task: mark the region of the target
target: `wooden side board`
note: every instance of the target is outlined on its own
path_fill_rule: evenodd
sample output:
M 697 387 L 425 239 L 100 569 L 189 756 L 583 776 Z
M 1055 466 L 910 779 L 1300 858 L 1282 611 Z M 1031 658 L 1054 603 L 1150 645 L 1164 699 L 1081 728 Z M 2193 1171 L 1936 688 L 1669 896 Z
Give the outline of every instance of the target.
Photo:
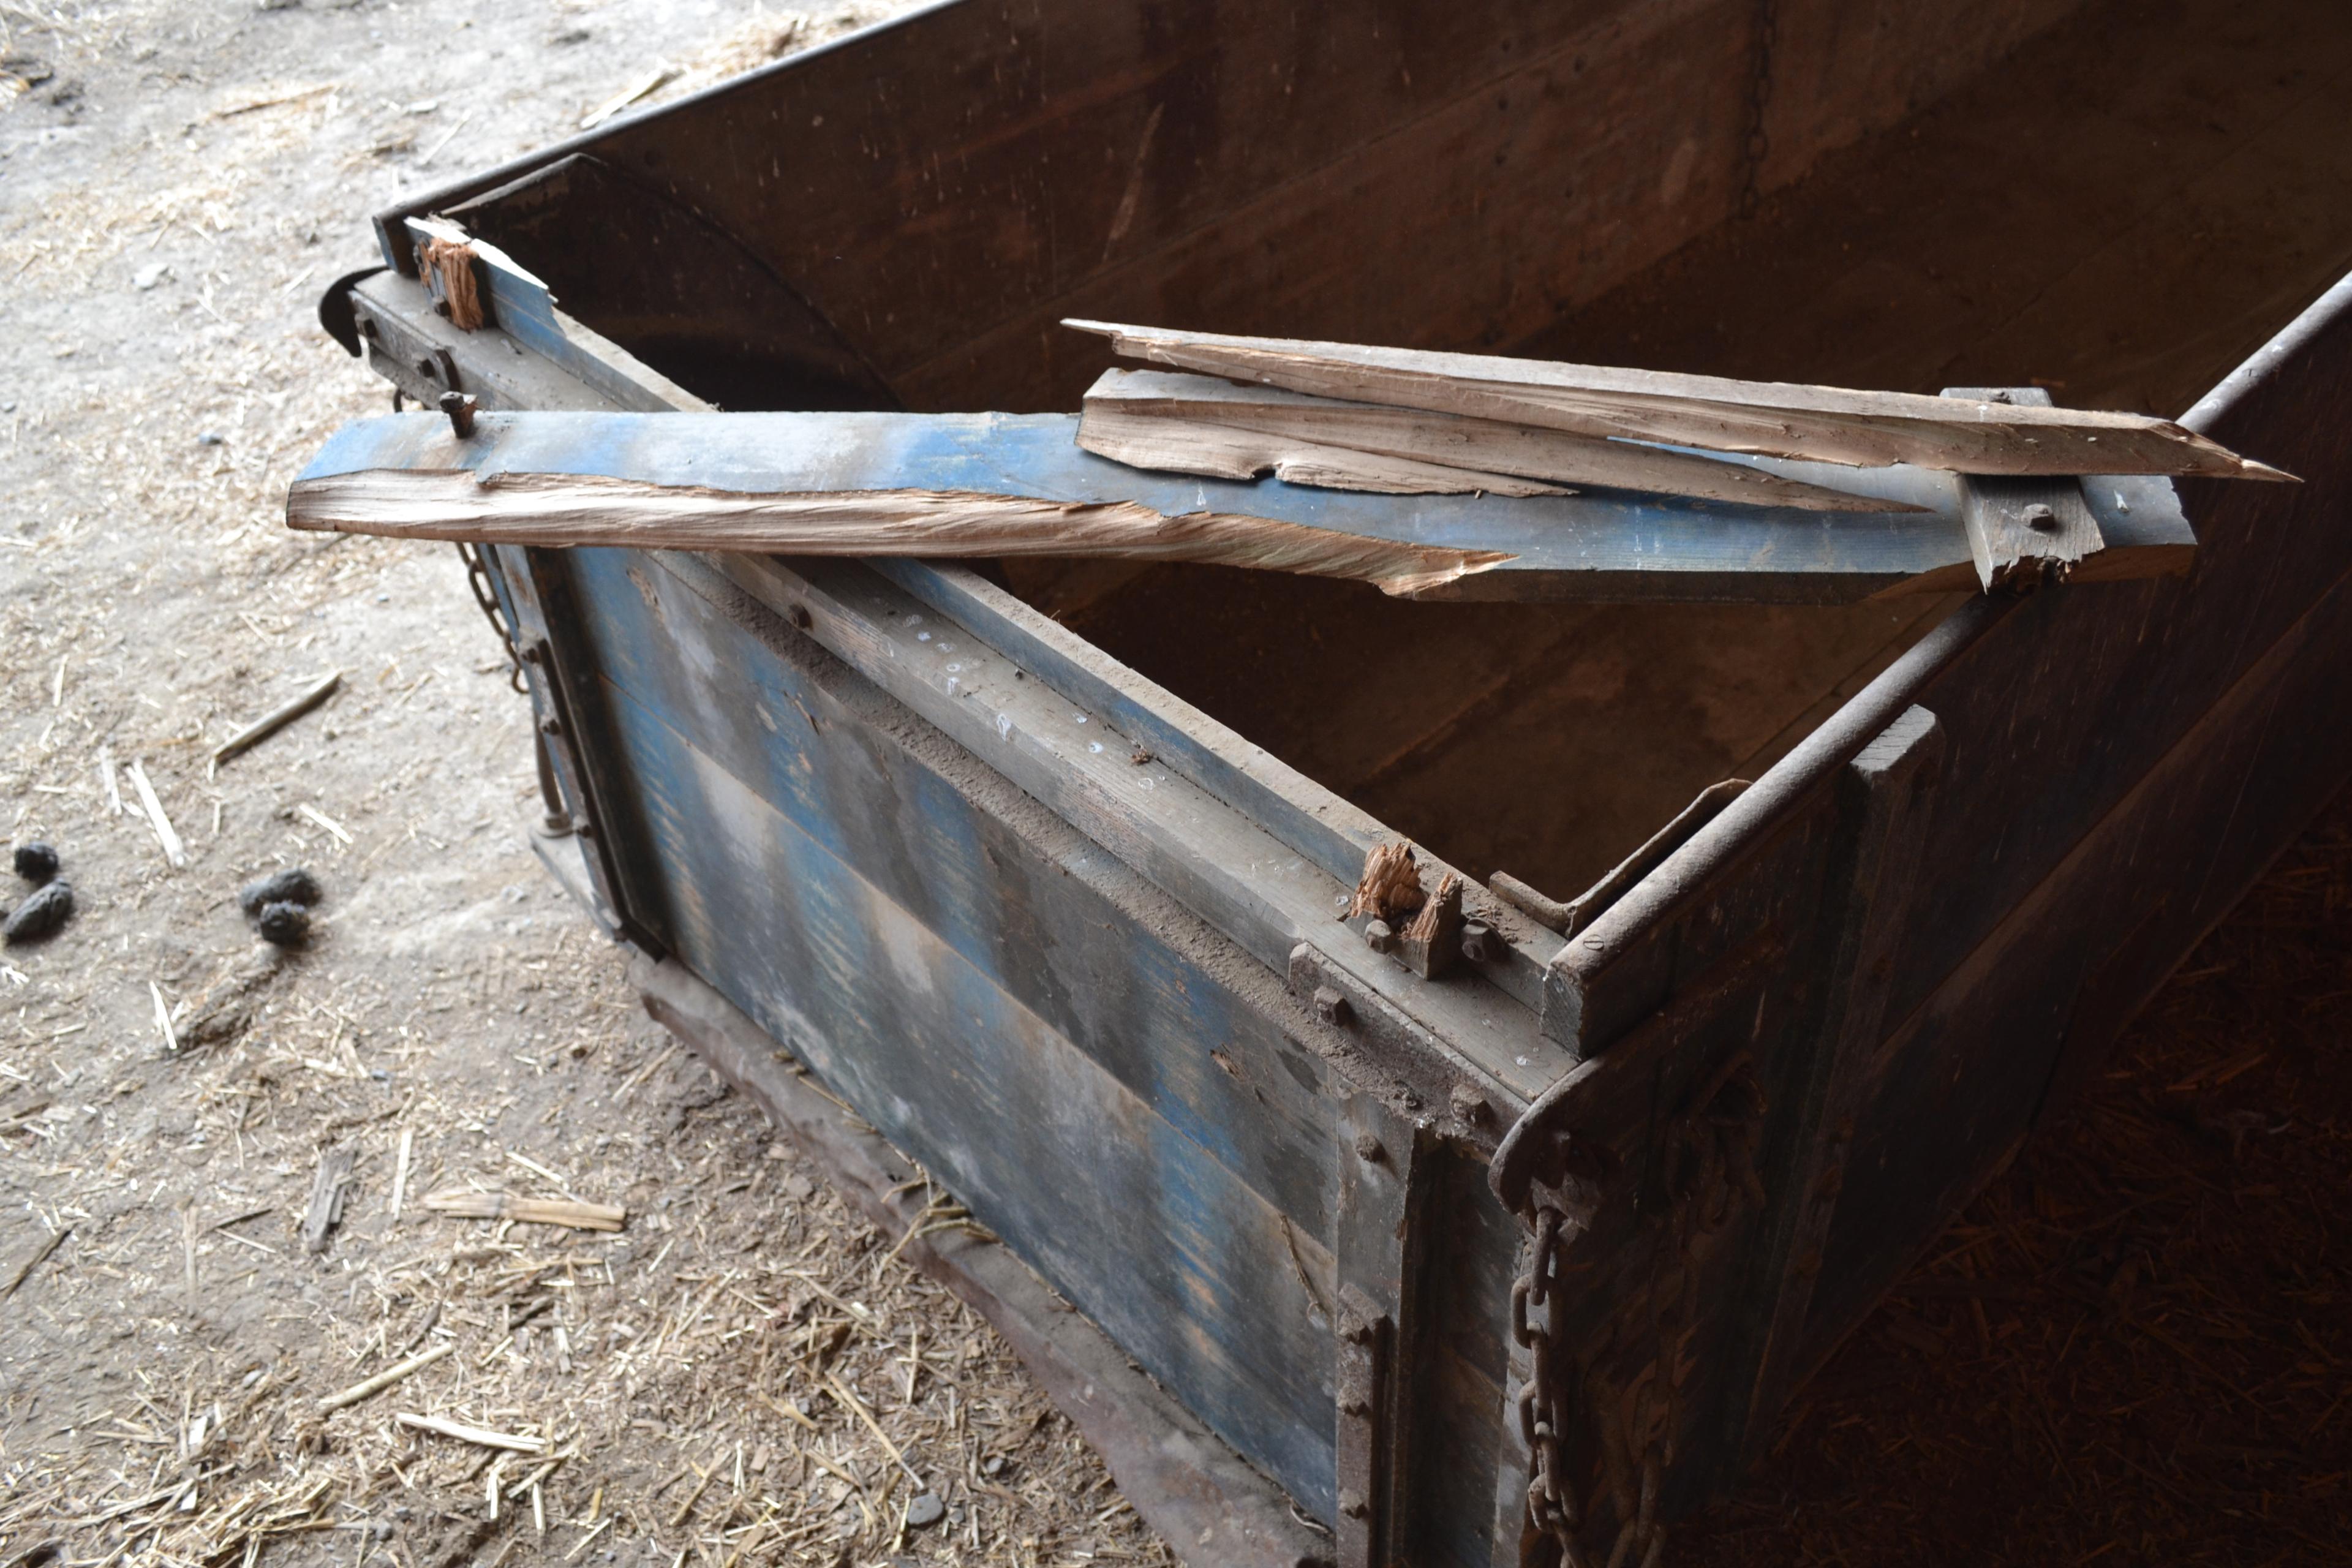
M 910 1237 L 899 1256 L 953 1290 L 1004 1336 L 1034 1378 L 1093 1445 L 1139 1513 L 1191 1563 L 1229 1568 L 1329 1568 L 1328 1536 L 1300 1522 L 1292 1500 L 1206 1428 L 1193 1413 L 1140 1371 L 1087 1318 L 1071 1311 L 1045 1281 L 998 1242 L 961 1228 L 926 1226 L 931 1195 L 910 1163 L 805 1077 L 806 1070 L 754 1022 L 681 965 L 638 959 L 631 968 L 648 1011 L 739 1090 L 750 1096 L 839 1186 L 854 1211 L 887 1232 Z
M 1545 1027 L 1588 1058 L 1530 1111 L 1558 1102 L 1574 1131 L 1613 1146 L 1632 1169 L 1653 1158 L 1636 1129 L 1673 1116 L 1675 1089 L 1734 1050 L 1749 1052 L 1767 1100 L 1767 1200 L 1754 1230 L 1710 1266 L 1725 1284 L 1688 1395 L 1690 1467 L 1675 1495 L 1695 1503 L 1759 1443 L 1778 1401 L 1869 1309 L 1887 1281 L 2010 1153 L 2053 1100 L 2085 1076 L 2135 1005 L 2352 771 L 2351 715 L 2336 673 L 2352 644 L 2352 538 L 2339 525 L 2352 471 L 2352 283 L 2347 281 L 2190 416 L 2232 439 L 2257 438 L 2311 473 L 2312 484 L 2238 491 L 2215 519 L 2199 572 L 2184 584 L 1973 600 L 1826 723 L 1555 961 Z M 1840 802 L 1839 770 L 1864 766 L 1911 704 L 1940 742 L 1915 765 L 1920 795 L 1883 848 L 1868 849 L 1870 813 Z M 1727 967 L 1768 942 L 1775 977 L 1759 989 Z M 1614 1256 L 1607 1234 L 1590 1240 L 1597 1262 Z
M 484 414 L 464 438 L 436 415 L 379 416 L 345 426 L 292 483 L 287 510 L 292 526 L 555 546 L 605 543 L 821 554 L 926 554 L 947 557 L 1081 554 L 1202 561 L 1373 580 L 1392 595 L 1470 599 L 1838 603 L 1974 581 L 1955 476 L 1907 467 L 1843 471 L 1824 464 L 1770 464 L 1912 504 L 1916 512 L 1839 514 L 1622 492 L 1531 497 L 1357 494 L 1265 480 L 1224 479 L 1138 470 L 1078 448 L 1070 416 L 845 413 L 740 415 Z M 2177 573 L 2193 553 L 2195 535 L 2165 479 L 2116 476 L 2084 482 L 2084 498 L 2108 544 L 2093 561 L 2100 576 Z
M 822 681 L 656 568 L 634 580 L 617 554 L 573 583 L 603 693 L 603 731 L 588 739 L 634 801 L 646 877 L 628 901 L 661 945 L 754 1019 L 924 1165 L 1224 1437 L 1253 1457 L 1314 1512 L 1330 1517 L 1333 1165 L 1328 1125 L 1313 1113 L 1328 1078 L 1324 1058 L 1296 1042 L 1318 1028 L 1263 974 L 1034 807 L 1000 816 L 974 803 L 973 779 L 940 776 L 952 748 L 905 742 L 835 694 L 864 684 L 836 664 Z M 750 689 L 769 719 L 744 745 L 741 706 L 722 694 Z M 982 1133 L 1009 1126 L 1025 1130 L 1018 1159 Z M 1025 806 L 1000 783 L 995 802 Z
M 1388 1110 L 1351 1032 L 1322 1023 L 1259 964 L 968 752 L 900 708 L 708 563 L 629 552 L 580 551 L 540 567 L 565 579 L 548 594 L 574 611 L 572 676 L 593 670 L 598 729 L 583 738 L 634 806 L 631 904 L 678 974 L 700 975 L 926 1166 L 1206 1422 L 1346 1533 L 1344 1470 L 1334 1464 L 1332 1348 L 1346 1289 L 1381 1303 L 1393 1340 L 1381 1447 L 1385 1539 L 1417 1562 L 1481 1563 L 1501 1389 L 1491 1364 L 1507 1310 L 1511 1228 L 1475 1178 L 1479 1159 L 1431 1135 L 1433 1120 Z M 1409 1465 L 1438 1435 L 1468 1446 L 1469 1507 L 1451 1465 Z M 1391 1173 L 1411 1173 L 1412 1198 L 1380 1195 Z M 1212 1464 L 1185 1508 L 1224 1486 Z M 991 1133 L 1024 1127 L 1018 1159 Z
M 1823 1275 L 1842 1280 L 1835 1299 L 1817 1302 L 1806 1353 L 1825 1355 L 1902 1258 L 1885 1256 L 1885 1234 L 1927 1235 L 2091 1072 L 2137 1006 L 2352 772 L 2351 712 L 2339 674 L 2352 639 L 2352 536 L 2344 526 L 2352 475 L 2352 280 L 2347 279 L 2189 416 L 2231 439 L 2260 438 L 2307 468 L 2307 485 L 2220 500 L 2209 513 L 2214 548 L 2183 584 L 2034 601 L 1952 663 L 1922 695 L 1951 729 L 1954 789 L 1944 791 L 1922 852 L 1936 873 L 1896 954 L 1888 1038 L 1873 1067 L 1854 1157 L 1871 1179 L 1847 1184 Z M 2042 693 L 2029 712 L 1991 701 L 2001 688 Z M 1986 796 L 2010 805 L 1996 828 Z

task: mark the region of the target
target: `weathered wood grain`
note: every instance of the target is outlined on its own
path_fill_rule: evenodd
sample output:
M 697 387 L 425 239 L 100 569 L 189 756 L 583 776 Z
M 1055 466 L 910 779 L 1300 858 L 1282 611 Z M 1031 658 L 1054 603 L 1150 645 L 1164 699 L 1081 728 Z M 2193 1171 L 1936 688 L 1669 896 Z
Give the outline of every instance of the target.
M 1363 577 L 1421 597 L 1844 602 L 1973 575 L 1954 477 L 1921 468 L 1838 470 L 1821 465 L 1779 465 L 1772 471 L 1808 481 L 1843 472 L 1856 489 L 1929 508 L 1927 513 L 1832 514 L 1618 492 L 1520 498 L 1351 494 L 1283 484 L 1150 474 L 1079 450 L 1066 416 L 498 414 L 480 415 L 472 437 L 461 440 L 435 415 L 356 420 L 338 432 L 289 489 L 289 523 L 426 536 L 837 552 L 1034 554 L 1097 547 L 1152 559 L 1215 560 Z M 2164 479 L 2118 475 L 2085 492 L 2109 547 L 2093 560 L 2110 574 L 2176 571 L 2195 536 Z
M 825 647 L 1280 973 L 1301 939 L 1328 942 L 1336 963 L 1447 1045 L 1449 1067 L 1491 1088 L 1502 1104 L 1518 1101 L 1566 1064 L 1558 1048 L 1538 1036 L 1532 1012 L 1484 981 L 1421 982 L 1393 961 L 1339 937 L 1345 886 L 1188 778 L 1168 768 L 1134 764 L 1130 739 L 1049 689 L 975 637 L 944 653 L 918 603 L 855 563 L 712 557 L 730 579 L 789 618 L 807 616 L 810 630 Z
M 1528 426 L 1322 398 L 1208 376 L 1112 369 L 1087 393 L 1076 441 L 1088 450 L 1136 466 L 1241 479 L 1273 472 L 1287 481 L 1345 489 L 1524 494 L 1553 493 L 1554 486 L 1519 481 L 1550 481 L 1820 511 L 1898 512 L 1927 510 L 1915 502 L 1789 479 L 1755 466 Z M 1409 464 L 1403 472 L 1346 464 L 1329 479 L 1311 477 L 1333 464 L 1334 450 Z
M 1312 1282 L 1329 1279 L 1329 1254 L 1054 1029 L 650 710 L 615 696 L 620 763 L 635 777 L 664 877 L 673 952 L 810 1065 L 825 1083 L 967 1201 L 975 1214 L 1223 1435 L 1324 1518 L 1332 1505 L 1329 1427 L 1297 1413 L 1330 1407 L 1330 1340 L 1315 1323 Z M 1006 1161 L 994 1131 L 1023 1128 L 1021 1158 Z
M 1197 1145 L 1316 1237 L 1328 1233 L 1332 1198 L 1329 1064 L 1292 1031 L 1308 1032 L 1305 1015 L 1257 964 L 1010 784 L 924 727 L 696 558 L 596 551 L 572 556 L 590 653 L 604 679 L 645 709 L 674 716 L 711 758 L 1087 1055 Z
M 1423 591 L 1508 559 L 1500 551 L 1460 552 L 1381 540 L 1258 518 L 1204 513 L 1170 516 L 1132 501 L 1080 502 L 916 488 L 761 494 L 594 476 L 503 474 L 484 481 L 471 471 L 378 470 L 305 479 L 289 494 L 289 526 L 387 536 L 559 548 L 583 545 L 860 556 L 898 554 L 954 559 L 1039 555 L 1194 562 L 1365 580 L 1398 595 Z
M 649 1013 L 766 1112 L 831 1178 L 855 1210 L 887 1233 L 910 1235 L 899 1256 L 952 1290 L 1004 1336 L 1029 1372 L 1103 1457 L 1127 1500 L 1190 1563 L 1299 1568 L 1324 1558 L 1324 1537 L 1297 1521 L 1288 1498 L 1207 1429 L 1183 1405 L 1143 1373 L 1087 1317 L 1067 1311 L 1042 1279 L 1000 1244 L 961 1229 L 920 1229 L 929 1198 L 918 1173 L 877 1133 L 852 1124 L 829 1097 L 804 1083 L 798 1067 L 761 1027 L 682 966 L 637 960 L 630 970 Z
M 2183 475 L 2283 480 L 2291 477 L 2169 421 L 2132 415 L 1973 401 L 1958 409 L 1943 398 L 1457 353 L 1208 333 L 1073 320 L 1064 324 L 1108 337 L 1120 355 L 1320 396 L 1532 425 L 1589 436 L 1864 467 L 1901 464 L 1971 474 L 2104 474 Z
M 2063 578 L 2105 546 L 2077 480 L 2063 477 L 1963 476 L 1960 487 L 1962 518 L 1980 584 L 1987 592 L 2016 574 L 2033 578 L 2052 574 Z M 2039 387 L 1944 389 L 1943 397 L 2042 407 L 2053 406 L 2050 392 Z
M 1373 847 L 1393 836 L 1373 815 L 1111 657 L 1053 618 L 967 569 L 908 560 L 871 562 L 874 570 L 926 605 L 955 620 L 1065 696 L 1102 716 L 1142 749 L 1241 811 L 1335 879 L 1352 877 Z M 1475 890 L 1468 897 L 1465 911 L 1501 933 L 1500 949 L 1485 970 L 1505 990 L 1531 1009 L 1539 1005 L 1543 969 L 1558 948 L 1551 933 L 1520 919 L 1499 900 Z M 1424 850 L 1422 857 L 1433 877 L 1461 873 Z

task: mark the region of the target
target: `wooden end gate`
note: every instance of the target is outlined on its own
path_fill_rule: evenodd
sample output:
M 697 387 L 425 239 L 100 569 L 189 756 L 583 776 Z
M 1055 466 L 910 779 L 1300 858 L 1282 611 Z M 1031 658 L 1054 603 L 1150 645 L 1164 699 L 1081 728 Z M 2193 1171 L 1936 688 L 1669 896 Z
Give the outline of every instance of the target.
M 1136 574 L 499 547 L 480 559 L 481 590 L 528 673 L 556 823 L 545 852 L 628 945 L 650 1009 L 815 1152 L 877 1223 L 911 1225 L 910 1155 L 1004 1241 L 933 1233 L 906 1249 L 998 1325 L 1179 1553 L 1198 1563 L 1650 1562 L 1666 1523 L 1727 1487 L 1799 1383 L 2102 1053 L 2142 1000 L 2352 771 L 2344 663 L 2352 647 L 2352 280 L 2323 293 L 2192 409 L 2185 423 L 2303 478 L 2301 486 L 2179 483 L 2195 559 L 2180 576 L 2003 594 L 1745 605 L 1737 569 L 1546 591 L 1572 604 L 1423 605 L 1195 567 Z M 2028 56 L 2064 6 L 1861 7 L 1832 0 L 1346 6 L 968 0 L 927 10 L 382 214 L 386 268 L 340 281 L 321 318 L 406 395 L 530 410 L 1068 408 L 1104 363 L 1099 343 L 1053 328 L 1066 314 L 1465 349 L 1507 347 L 1783 189 L 1851 141 Z M 1425 978 L 1336 918 L 1369 850 L 1409 837 L 1433 865 L 1594 890 L 1538 921 L 1476 890 L 1460 958 Z M 451 222 L 509 256 L 470 331 L 436 310 L 413 242 Z M 2312 208 L 2305 246 L 2268 254 L 2266 331 L 2352 253 L 2352 213 Z M 2063 234 L 1994 247 L 2023 297 L 2081 263 Z M 2144 260 L 2147 311 L 2187 320 L 2163 256 Z M 2032 106 L 2063 150 L 2068 103 Z

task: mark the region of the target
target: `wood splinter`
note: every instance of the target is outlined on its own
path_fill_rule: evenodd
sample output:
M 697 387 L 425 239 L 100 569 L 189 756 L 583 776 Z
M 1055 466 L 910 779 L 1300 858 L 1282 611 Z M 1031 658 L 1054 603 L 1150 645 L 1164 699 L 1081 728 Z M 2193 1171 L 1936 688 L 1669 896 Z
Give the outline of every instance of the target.
M 1420 909 L 1426 896 L 1420 883 L 1413 849 L 1407 842 L 1374 846 L 1368 856 L 1351 900 L 1340 918 L 1347 921 L 1363 916 L 1392 923 Z
M 1435 892 L 1428 897 L 1402 931 L 1397 957 L 1423 980 L 1440 978 L 1460 956 L 1464 885 L 1461 879 L 1449 871 L 1443 877 Z

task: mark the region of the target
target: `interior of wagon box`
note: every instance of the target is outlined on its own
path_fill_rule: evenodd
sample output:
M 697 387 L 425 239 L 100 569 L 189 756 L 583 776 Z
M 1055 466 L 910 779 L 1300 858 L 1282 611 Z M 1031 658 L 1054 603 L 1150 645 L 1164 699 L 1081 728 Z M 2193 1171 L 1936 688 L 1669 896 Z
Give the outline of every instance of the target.
M 2338 276 L 2352 250 L 2352 168 L 2314 120 L 2341 111 L 2272 65 L 2197 7 L 2102 8 L 2031 40 L 1986 75 L 1890 132 L 1833 153 L 1764 204 L 1497 353 L 1738 376 L 1926 392 L 1949 385 L 2043 385 L 2063 404 L 2177 416 Z M 1958 598 L 1921 595 L 1843 606 L 1444 605 L 1389 601 L 1366 586 L 1194 565 L 1010 566 L 1012 586 L 1102 647 L 1475 877 L 1505 870 L 1560 899 L 1584 889 L 1711 783 L 1757 775 L 1944 616 Z
M 392 276 L 362 303 L 417 317 L 453 298 L 419 218 L 461 225 L 463 278 L 526 276 L 501 319 L 552 299 L 675 385 L 543 406 L 389 377 L 448 416 L 381 422 L 298 479 L 289 521 L 487 542 L 526 643 L 596 900 L 765 1059 L 772 1037 L 928 1167 L 1238 1452 L 1334 1522 L 1351 1563 L 1411 1540 L 1465 1563 L 1544 1522 L 1545 1487 L 1579 1466 L 1608 1479 L 1622 1557 L 1653 1527 L 1627 1479 L 1640 1449 L 1690 1440 L 1648 1492 L 1680 1515 L 1722 1487 L 1912 1250 L 2006 1161 L 2197 932 L 2252 844 L 2210 819 L 2285 822 L 2310 804 L 2223 778 L 2287 779 L 2267 695 L 2321 664 L 2342 572 L 2322 510 L 2341 482 L 2326 400 L 2342 295 L 2280 336 L 2352 263 L 2352 145 L 2330 130 L 2352 43 L 2315 26 L 2310 68 L 2282 68 L 2275 32 L 2333 20 L 2301 0 L 2248 0 L 2263 25 L 2242 38 L 2221 5 L 1939 7 L 1618 0 L 1571 19 L 1500 5 L 1328 16 L 1310 46 L 1292 13 L 1244 8 L 1162 38 L 1160 12 L 970 3 L 379 215 Z M 1148 403 L 1397 443 L 1400 410 L 1501 427 L 1502 372 L 1440 369 L 1420 350 L 1522 356 L 1516 411 L 1664 465 L 1706 447 L 1779 462 L 1883 464 L 1845 493 L 1933 470 L 1954 508 L 1898 523 L 1585 470 L 1571 500 L 1501 487 L 1329 484 L 1138 436 Z M 1987 485 L 2053 477 L 2067 505 L 2124 504 L 2131 458 L 2078 411 L 2179 417 L 2267 342 L 2294 373 L 2237 381 L 2215 428 L 2316 482 L 2220 487 L 2189 467 L 2139 469 L 2200 528 L 2194 575 L 2127 592 L 2068 561 L 2004 586 L 1969 509 Z M 1320 577 L 1159 548 L 1193 525 L 1362 526 L 1387 502 L 1452 568 Z M 2084 427 L 2074 468 L 1832 446 L 1899 403 L 1920 426 Z M 1693 426 L 1578 426 L 1606 371 Z M 1969 555 L 1871 575 L 1871 529 L 1969 539 Z M 1373 818 L 1331 808 L 1125 675 L 1132 670 Z M 1569 940 L 1499 945 L 1452 868 Z M 1559 1302 L 1541 1334 L 1602 1347 L 1576 1394 L 1522 1316 L 1541 1293 Z M 802 519 L 840 504 L 968 532 L 834 535 Z M 1742 426 L 1676 374 L 1743 378 L 1764 413 Z M 1127 1258 L 1158 1224 L 1195 1235 L 1163 1279 Z M 1727 514 L 1780 531 L 1709 557 L 1693 541 Z M 1630 1394 L 1685 1361 L 1699 1371 L 1662 1416 Z M 785 693 L 807 721 L 740 722 L 750 689 Z M 1474 505 L 1517 508 L 1513 534 L 1444 531 Z M 1634 543 L 1602 567 L 1582 531 L 1611 512 Z M 991 88 L 903 95 L 946 59 Z M 1722 808 L 1667 876 L 1644 855 Z M 974 527 L 1008 510 L 1045 518 L 1044 536 Z M 1571 1223 L 1576 1289 L 1543 1283 Z M 1742 98 L 1757 26 L 1771 98 Z M 1089 1084 L 1116 1112 L 1048 1118 Z M 1528 459 L 1484 427 L 1457 455 Z M 1140 512 L 1145 545 L 1083 528 Z M 1325 1267 L 1366 1309 L 1322 1309 Z M 876 952 L 927 954 L 869 988 Z M 1175 1215 L 1173 1170 L 1212 1196 Z M 1544 1456 L 1533 1423 L 1584 1422 Z M 1443 1428 L 1447 1462 L 1398 1457 Z M 1664 1278 L 1706 1309 L 1657 1311 Z

